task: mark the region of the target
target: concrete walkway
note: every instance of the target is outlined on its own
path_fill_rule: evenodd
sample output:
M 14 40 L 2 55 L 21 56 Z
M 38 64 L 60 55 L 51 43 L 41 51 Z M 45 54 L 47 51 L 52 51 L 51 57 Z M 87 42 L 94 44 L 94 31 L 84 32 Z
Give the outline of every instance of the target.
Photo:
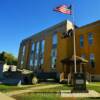
M 41 86 L 28 88 L 29 89 L 15 91 L 9 92 L 5 94 L 9 96 L 19 95 L 20 94 L 32 92 L 36 90 L 44 89 L 57 87 L 62 86 L 61 84 L 55 84 L 57 85 L 52 84 L 54 85 Z
M 15 100 L 15 99 L 8 96 L 2 93 L 0 93 L 0 97 L 1 99 L 0 100 Z
M 89 90 L 89 92 L 87 93 L 71 93 L 70 90 L 62 90 L 61 93 L 61 97 L 100 97 L 100 93 L 97 92 L 93 90 Z

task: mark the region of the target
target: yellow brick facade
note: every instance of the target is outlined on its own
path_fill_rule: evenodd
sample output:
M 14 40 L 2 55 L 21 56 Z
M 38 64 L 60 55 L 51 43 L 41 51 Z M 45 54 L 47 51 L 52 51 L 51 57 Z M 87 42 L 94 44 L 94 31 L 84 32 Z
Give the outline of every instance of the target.
M 61 72 L 59 73 L 65 72 L 63 73 L 68 74 L 69 72 L 70 66 L 64 67 L 63 66 L 61 62 L 62 59 L 70 57 L 73 55 L 73 37 L 66 38 L 62 38 L 62 33 L 65 32 L 70 29 L 73 29 L 73 27 L 70 21 L 63 21 L 65 22 L 61 22 L 61 23 L 54 26 L 41 32 L 26 39 L 22 41 L 19 51 L 18 62 L 19 62 L 18 65 L 19 69 L 21 66 L 21 51 L 24 44 L 26 48 L 25 53 L 25 59 L 23 67 L 24 68 L 30 69 L 28 68 L 29 66 L 30 54 L 32 42 L 36 43 L 36 42 L 41 40 L 45 40 L 44 53 L 44 64 L 42 65 L 42 69 L 44 72 L 48 72 L 51 71 L 51 57 L 52 41 L 52 37 L 54 32 L 56 32 L 58 41 L 57 46 L 57 54 L 56 67 L 56 71 Z M 92 74 L 100 75 L 100 63 L 99 65 L 100 59 L 100 27 L 100 21 L 98 21 L 96 22 L 91 24 L 78 28 L 75 30 L 76 38 L 76 53 L 78 56 L 82 56 L 80 55 L 85 54 L 86 56 L 86 58 L 89 62 L 90 54 L 93 53 L 94 53 L 95 57 L 95 68 L 91 68 L 90 64 L 88 63 L 86 66 L 87 73 L 88 72 Z M 89 46 L 88 41 L 88 33 L 93 33 L 93 45 L 91 46 Z M 80 48 L 80 35 L 83 35 L 84 37 L 84 47 L 82 48 Z
M 93 53 L 95 58 L 95 68 L 92 68 L 90 64 L 88 64 L 87 69 L 88 72 L 92 74 L 95 74 L 100 75 L 100 69 L 99 65 L 100 67 L 99 61 L 100 63 L 100 41 L 99 43 L 100 39 L 100 33 L 99 35 L 100 31 L 100 21 L 96 21 L 98 22 L 95 22 L 91 24 L 84 26 L 80 28 L 76 29 L 76 44 L 77 48 L 76 46 L 77 51 L 77 55 L 80 56 L 83 54 L 87 55 L 86 56 L 86 58 L 89 62 L 90 58 L 90 54 Z M 91 33 L 93 34 L 93 44 L 91 45 L 89 45 L 88 40 L 88 34 Z M 83 35 L 84 39 L 84 45 L 81 49 L 80 44 L 80 35 Z

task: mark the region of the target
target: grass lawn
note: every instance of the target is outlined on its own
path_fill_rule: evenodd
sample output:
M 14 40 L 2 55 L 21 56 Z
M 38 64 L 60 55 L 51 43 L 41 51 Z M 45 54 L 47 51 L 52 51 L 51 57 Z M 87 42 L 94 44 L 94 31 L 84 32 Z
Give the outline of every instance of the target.
M 73 88 L 68 86 L 65 84 L 60 85 L 62 86 L 51 88 L 38 90 L 35 90 L 35 92 L 48 92 L 46 93 L 50 92 L 50 93 L 54 92 L 58 92 L 58 93 L 62 90 L 69 90 Z
M 61 90 L 69 90 L 73 88 L 71 87 L 66 86 L 68 85 L 62 84 L 63 85 L 58 87 L 47 89 L 45 89 L 33 91 L 33 93 L 29 93 L 16 96 L 15 95 L 16 100 L 100 100 L 100 98 L 61 98 L 59 93 L 60 93 Z M 100 93 L 100 82 L 95 82 L 97 83 L 91 83 L 88 85 L 87 86 L 88 89 L 90 90 L 91 89 L 96 91 Z
M 15 86 L 3 85 L 2 83 L 0 86 L 0 92 L 9 92 L 10 91 L 23 89 L 23 88 Z
M 58 87 L 46 89 L 36 90 L 32 92 L 34 93 L 29 93 L 25 94 L 27 93 L 17 96 L 15 96 L 16 100 L 63 100 L 60 96 L 60 91 L 63 90 L 69 90 L 72 88 L 67 86 L 68 85 L 62 84 L 63 85 Z M 66 99 L 65 98 L 65 100 L 66 100 Z
M 26 94 L 28 95 L 24 94 L 20 96 L 15 97 L 16 99 L 17 100 L 61 100 L 61 99 L 60 95 L 52 94 L 44 94 L 40 93 L 42 94 Z
M 66 85 L 67 84 L 62 84 L 61 86 L 53 88 L 46 89 L 36 90 L 32 92 L 34 93 L 27 93 L 15 96 L 16 100 L 100 100 L 100 98 L 61 98 L 60 95 L 60 91 L 63 90 L 70 90 L 73 88 Z M 0 92 L 5 92 L 3 93 L 17 90 L 22 90 L 33 87 L 42 86 L 52 85 L 52 83 L 50 84 L 44 84 L 30 85 L 24 85 L 21 87 L 16 86 L 2 85 L 1 83 L 0 88 Z M 96 91 L 100 93 L 100 82 L 91 82 L 93 83 L 89 83 L 87 86 L 87 87 L 90 91 L 91 89 Z
M 92 82 L 88 84 L 87 87 L 89 90 L 94 90 L 100 93 L 100 82 Z
M 42 84 L 30 85 L 23 85 L 19 87 L 20 86 L 14 86 L 8 85 L 0 84 L 0 92 L 6 93 L 7 92 L 19 90 L 23 90 L 29 88 L 39 86 L 44 86 L 46 84 Z
M 61 98 L 60 95 L 50 94 L 45 95 L 39 94 L 29 94 L 27 95 L 23 95 L 15 97 L 16 99 L 17 100 L 100 100 L 100 98 L 74 98 L 76 97 L 68 98 Z

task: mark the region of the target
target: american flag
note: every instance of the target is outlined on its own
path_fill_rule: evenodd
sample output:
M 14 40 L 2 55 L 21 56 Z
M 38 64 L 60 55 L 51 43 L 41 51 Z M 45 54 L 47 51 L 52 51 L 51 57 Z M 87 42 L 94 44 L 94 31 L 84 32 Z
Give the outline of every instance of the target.
M 65 5 L 61 5 L 57 7 L 53 10 L 59 12 L 60 12 L 64 14 L 72 14 L 71 8 L 71 4 L 70 6 Z

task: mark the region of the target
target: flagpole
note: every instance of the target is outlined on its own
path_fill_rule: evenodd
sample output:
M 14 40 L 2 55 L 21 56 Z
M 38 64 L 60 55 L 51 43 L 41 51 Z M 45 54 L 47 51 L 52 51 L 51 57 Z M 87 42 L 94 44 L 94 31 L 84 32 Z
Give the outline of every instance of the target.
M 72 4 L 72 18 L 73 30 L 73 43 L 74 55 L 74 72 L 77 73 L 76 58 L 76 42 L 75 29 L 75 24 L 74 11 L 74 6 Z
M 75 35 L 75 29 L 74 25 L 75 27 L 74 18 L 74 6 L 72 4 L 73 7 L 70 8 L 73 10 L 72 20 L 73 32 L 73 47 L 74 51 L 73 49 L 74 61 L 74 72 L 77 73 L 76 60 L 76 47 L 75 38 L 76 40 Z M 71 11 L 70 13 L 66 12 L 66 5 L 61 5 L 63 6 L 55 7 L 57 8 L 53 10 L 56 11 L 60 12 L 64 14 L 71 14 Z M 68 10 L 68 7 L 67 8 Z

